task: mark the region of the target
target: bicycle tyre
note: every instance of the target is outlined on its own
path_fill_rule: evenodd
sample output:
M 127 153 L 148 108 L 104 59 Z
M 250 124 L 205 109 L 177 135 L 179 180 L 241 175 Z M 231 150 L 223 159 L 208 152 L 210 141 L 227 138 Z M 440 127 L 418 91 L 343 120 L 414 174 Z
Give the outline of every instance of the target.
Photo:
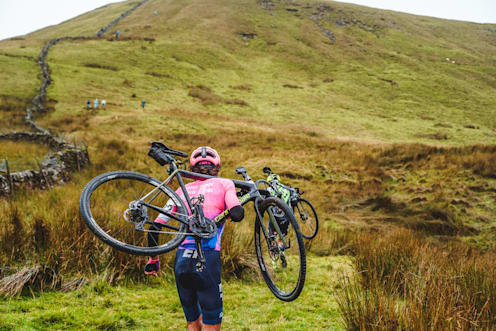
M 319 227 L 319 223 L 317 214 L 315 209 L 311 203 L 307 200 L 303 198 L 298 198 L 297 202 L 292 206 L 293 212 L 296 219 L 299 224 L 301 233 L 303 237 L 304 238 L 309 240 L 314 238 L 317 235 Z M 307 227 L 305 227 L 301 226 L 302 223 L 307 221 L 301 219 L 301 210 L 305 208 L 303 207 L 299 208 L 297 204 L 307 204 L 310 208 L 312 215 L 313 213 L 315 226 L 312 233 L 308 233 L 303 230 Z M 310 222 L 312 222 L 311 219 Z M 310 229 L 312 228 L 311 226 Z
M 178 247 L 184 239 L 187 226 L 182 222 L 177 235 L 171 240 L 162 245 L 149 247 L 143 247 L 137 246 L 123 242 L 109 235 L 97 222 L 93 217 L 90 205 L 90 199 L 95 190 L 103 184 L 113 180 L 121 179 L 125 179 L 137 181 L 157 187 L 162 183 L 159 180 L 140 173 L 128 171 L 114 171 L 99 175 L 91 180 L 84 188 L 81 194 L 80 201 L 80 213 L 83 220 L 92 232 L 101 240 L 105 243 L 116 249 L 130 254 L 144 256 L 154 256 L 168 252 Z M 159 189 L 172 200 L 178 208 L 178 213 L 185 213 L 187 210 L 182 200 L 169 186 L 164 186 Z
M 290 291 L 286 292 L 280 289 L 273 280 L 265 261 L 262 250 L 263 240 L 265 241 L 266 239 L 261 230 L 261 221 L 257 216 L 255 223 L 255 246 L 258 263 L 264 280 L 271 291 L 278 299 L 288 302 L 296 299 L 301 293 L 304 286 L 306 274 L 306 256 L 304 243 L 296 221 L 291 210 L 288 205 L 284 203 L 281 199 L 274 197 L 268 197 L 260 203 L 259 210 L 262 217 L 267 209 L 272 206 L 275 206 L 281 209 L 287 216 L 291 226 L 294 230 L 293 234 L 296 238 L 297 249 L 299 264 L 298 278 L 294 288 Z

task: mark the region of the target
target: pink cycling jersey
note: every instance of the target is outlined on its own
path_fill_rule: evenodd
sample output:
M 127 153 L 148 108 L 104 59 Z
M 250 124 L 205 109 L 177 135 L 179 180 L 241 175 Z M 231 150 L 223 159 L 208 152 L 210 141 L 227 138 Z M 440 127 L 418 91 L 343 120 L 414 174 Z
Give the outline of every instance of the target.
M 225 210 L 240 205 L 236 192 L 234 184 L 231 180 L 223 178 L 212 178 L 204 180 L 197 180 L 191 183 L 185 185 L 190 198 L 197 197 L 202 194 L 205 200 L 202 205 L 204 216 L 212 220 Z M 202 239 L 202 247 L 207 250 L 212 249 L 219 251 L 221 247 L 221 238 L 224 228 L 224 224 L 217 227 L 217 235 L 210 239 Z M 195 248 L 195 239 L 191 236 L 187 236 L 178 249 L 188 249 Z M 191 215 L 191 212 L 180 187 L 176 192 L 183 200 L 188 210 L 188 214 Z M 159 215 L 155 221 L 161 223 L 167 222 L 167 217 L 163 215 Z M 175 205 L 172 211 L 176 211 Z

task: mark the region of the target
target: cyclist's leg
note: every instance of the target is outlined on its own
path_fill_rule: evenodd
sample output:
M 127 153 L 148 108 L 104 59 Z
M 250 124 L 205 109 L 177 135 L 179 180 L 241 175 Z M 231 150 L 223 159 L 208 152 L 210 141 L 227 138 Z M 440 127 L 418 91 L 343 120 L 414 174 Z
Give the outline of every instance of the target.
M 206 265 L 205 268 L 200 274 L 203 280 L 202 285 L 198 292 L 198 297 L 202 312 L 202 323 L 205 330 L 220 330 L 220 326 L 222 321 L 223 311 L 222 289 L 221 278 L 221 273 L 220 252 L 215 250 L 205 250 Z
M 145 266 L 145 274 L 150 275 L 157 275 L 160 270 L 160 261 L 158 256 L 151 256 L 146 265 Z M 159 232 L 148 232 L 147 237 L 148 241 L 148 245 L 150 248 L 158 245 Z M 150 231 L 159 231 L 163 228 L 158 224 L 163 224 L 166 222 L 159 217 L 154 222 L 149 228 Z
M 184 275 L 186 275 L 193 271 L 194 265 L 192 255 L 187 249 L 178 249 L 176 253 L 176 257 L 174 270 L 177 290 L 188 326 L 188 330 L 197 330 L 195 326 L 200 322 L 201 310 L 198 300 L 197 290 L 194 288 L 188 288 L 184 287 Z

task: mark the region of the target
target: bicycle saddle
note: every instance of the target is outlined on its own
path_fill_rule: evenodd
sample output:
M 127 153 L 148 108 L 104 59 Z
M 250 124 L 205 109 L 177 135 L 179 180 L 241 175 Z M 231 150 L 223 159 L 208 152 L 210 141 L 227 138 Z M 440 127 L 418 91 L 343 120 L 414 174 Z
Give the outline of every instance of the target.
M 243 167 L 239 167 L 235 169 L 236 174 L 242 174 L 247 172 L 245 168 Z
M 160 149 L 163 152 L 174 155 L 182 157 L 188 157 L 188 154 L 180 151 L 171 149 L 161 142 L 158 142 L 156 141 L 151 143 L 152 147 Z

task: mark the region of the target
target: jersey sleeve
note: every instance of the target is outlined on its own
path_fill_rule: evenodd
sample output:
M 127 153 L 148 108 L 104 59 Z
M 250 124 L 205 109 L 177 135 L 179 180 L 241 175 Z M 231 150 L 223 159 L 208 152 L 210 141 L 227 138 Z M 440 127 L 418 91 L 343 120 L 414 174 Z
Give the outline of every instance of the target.
M 240 204 L 238 197 L 237 197 L 235 188 L 234 183 L 230 180 L 226 180 L 224 184 L 225 191 L 225 195 L 224 200 L 225 198 L 225 204 L 227 209 L 230 209 L 236 206 L 239 206 Z

